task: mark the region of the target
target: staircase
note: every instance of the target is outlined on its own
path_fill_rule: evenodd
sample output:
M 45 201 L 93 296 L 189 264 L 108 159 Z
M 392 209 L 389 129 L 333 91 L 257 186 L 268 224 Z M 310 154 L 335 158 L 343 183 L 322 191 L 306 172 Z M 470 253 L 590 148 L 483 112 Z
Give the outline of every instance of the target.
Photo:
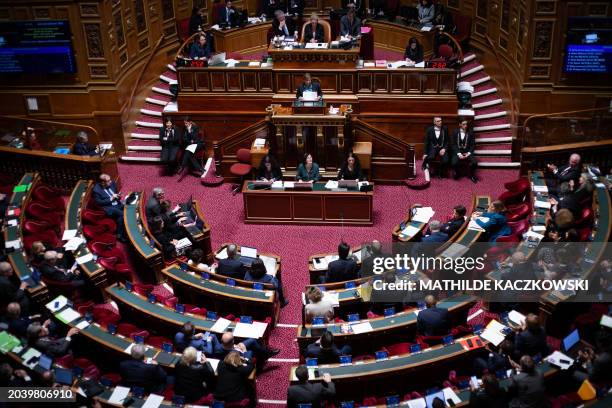
M 171 102 L 171 94 L 169 89 L 170 85 L 177 83 L 176 69 L 172 64 L 168 64 L 166 71 L 159 76 L 159 81 L 152 86 L 145 100 L 145 104 L 140 110 L 140 114 L 135 123 L 136 127 L 130 135 L 127 145 L 126 153 L 120 158 L 124 161 L 133 162 L 159 162 L 161 147 L 158 140 L 159 128 L 163 127 L 162 118 L 162 111 L 176 109 L 176 104 Z
M 501 96 L 489 77 L 484 70 L 484 66 L 477 61 L 473 53 L 464 55 L 464 61 L 458 76 L 458 81 L 467 81 L 475 88 L 472 97 L 472 106 L 475 113 L 473 129 L 476 137 L 476 145 L 475 154 L 478 158 L 478 166 L 484 168 L 520 168 L 520 162 L 511 162 L 512 146 L 512 134 L 510 128 L 509 113 L 503 109 Z

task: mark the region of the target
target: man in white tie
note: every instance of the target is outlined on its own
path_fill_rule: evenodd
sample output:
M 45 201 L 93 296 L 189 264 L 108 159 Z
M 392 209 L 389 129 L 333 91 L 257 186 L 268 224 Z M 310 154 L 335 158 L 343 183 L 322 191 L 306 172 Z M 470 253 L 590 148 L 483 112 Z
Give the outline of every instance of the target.
M 449 149 L 450 141 L 447 127 L 442 125 L 442 119 L 439 115 L 433 118 L 433 126 L 428 127 L 426 131 L 424 143 L 424 153 L 422 166 L 423 170 L 429 169 L 429 162 L 438 158 L 440 162 L 440 168 L 437 176 L 442 179 L 446 174 L 446 167 L 449 162 Z
M 477 162 L 474 156 L 475 142 L 475 138 L 473 132 L 468 129 L 468 121 L 465 119 L 460 119 L 458 128 L 453 133 L 451 139 L 452 140 L 451 145 L 452 150 L 451 157 L 451 163 L 454 173 L 454 178 L 458 180 L 459 174 L 459 167 L 461 163 L 467 163 L 469 166 L 470 178 L 473 183 L 477 183 L 478 180 L 475 174 L 477 166 Z

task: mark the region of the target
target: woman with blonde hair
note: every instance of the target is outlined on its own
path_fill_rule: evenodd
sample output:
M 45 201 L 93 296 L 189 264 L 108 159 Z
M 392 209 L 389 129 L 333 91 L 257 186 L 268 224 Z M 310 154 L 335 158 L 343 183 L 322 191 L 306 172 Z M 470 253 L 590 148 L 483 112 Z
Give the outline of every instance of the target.
M 215 400 L 227 402 L 238 402 L 248 398 L 253 394 L 248 378 L 254 368 L 253 362 L 242 357 L 238 351 L 232 349 L 219 364 L 217 370 L 217 386 L 214 395 Z
M 325 322 L 326 323 L 330 322 L 334 316 L 333 302 L 328 297 L 324 297 L 322 292 L 317 286 L 312 286 L 307 289 L 306 296 L 308 302 L 305 306 L 305 317 L 306 323 L 311 323 L 314 317 L 323 317 Z
M 503 202 L 499 200 L 497 200 L 490 203 L 487 212 L 473 212 L 472 217 L 479 226 L 485 230 L 485 239 L 490 242 L 495 242 L 498 237 L 510 235 L 512 232 L 511 228 L 508 226 L 506 216 L 505 217 L 506 208 Z
M 184 350 L 180 359 L 175 368 L 175 383 L 174 390 L 176 394 L 184 396 L 186 402 L 191 403 L 198 401 L 209 393 L 209 390 L 214 389 L 215 375 L 214 370 L 203 353 L 198 361 L 197 356 L 197 350 L 193 347 L 188 347 Z

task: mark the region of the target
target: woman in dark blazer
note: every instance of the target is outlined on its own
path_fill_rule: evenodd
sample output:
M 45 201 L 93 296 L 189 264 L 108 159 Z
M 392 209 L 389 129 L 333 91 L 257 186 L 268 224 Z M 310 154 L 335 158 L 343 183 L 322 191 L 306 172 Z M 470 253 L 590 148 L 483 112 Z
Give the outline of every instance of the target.
M 204 396 L 208 394 L 209 390 L 214 389 L 215 375 L 213 368 L 202 353 L 200 361 L 197 361 L 197 350 L 193 347 L 187 347 L 184 351 L 182 356 L 175 368 L 175 380 L 174 391 L 176 395 L 184 396 L 187 403 L 193 403 L 199 400 Z
M 273 157 L 268 154 L 262 158 L 260 165 L 258 169 L 258 173 L 257 180 L 271 181 L 282 180 L 282 172 L 280 168 Z
M 219 362 L 217 369 L 217 385 L 214 394 L 215 400 L 227 402 L 238 402 L 250 397 L 252 395 L 248 378 L 254 367 L 253 363 L 249 360 L 243 359 L 238 351 L 233 350 L 227 354 L 223 361 Z
M 299 164 L 296 176 L 297 181 L 309 182 L 311 181 L 314 182 L 319 181 L 320 179 L 319 167 L 317 163 L 314 162 L 311 154 L 307 153 L 304 156 L 304 161 Z
M 159 135 L 160 144 L 162 148 L 160 159 L 161 163 L 167 166 L 168 173 L 172 174 L 174 172 L 176 165 L 176 159 L 180 144 L 181 136 L 179 129 L 175 127 L 171 119 L 168 117 L 164 127 L 160 128 Z
M 195 59 L 206 59 L 210 57 L 211 52 L 210 48 L 206 34 L 201 34 L 197 39 L 192 45 L 190 51 L 190 58 Z
M 412 62 L 416 64 L 422 62 L 424 58 L 423 55 L 423 49 L 421 45 L 417 39 L 414 37 L 410 39 L 405 51 L 404 58 L 410 62 Z
M 313 13 L 310 18 L 310 24 L 306 25 L 304 32 L 303 42 L 306 43 L 312 42 L 313 43 L 320 43 L 324 42 L 324 29 L 322 25 L 318 23 L 318 18 L 317 14 Z
M 261 259 L 258 258 L 253 260 L 251 267 L 245 274 L 244 280 L 254 282 L 266 284 L 272 284 L 279 297 L 280 303 L 282 308 L 288 304 L 285 298 L 283 290 L 282 285 L 276 277 L 268 274 L 264 263 Z
M 490 242 L 495 242 L 498 237 L 510 235 L 512 231 L 508 225 L 507 220 L 505 215 L 506 209 L 502 201 L 496 200 L 490 204 L 487 211 L 483 213 L 477 212 L 472 213 L 472 217 L 479 226 L 485 230 L 485 237 Z M 477 218 L 482 217 L 488 218 L 488 221 L 484 221 Z
M 164 258 L 173 258 L 176 254 L 176 249 L 175 245 L 179 242 L 167 229 L 161 216 L 155 216 L 151 222 L 150 228 L 152 233 L 154 237 L 159 243 L 162 247 L 162 250 Z
M 353 152 L 350 152 L 347 157 L 344 163 L 339 172 L 338 177 L 339 180 L 363 180 L 363 174 L 360 166 L 359 159 L 355 156 Z

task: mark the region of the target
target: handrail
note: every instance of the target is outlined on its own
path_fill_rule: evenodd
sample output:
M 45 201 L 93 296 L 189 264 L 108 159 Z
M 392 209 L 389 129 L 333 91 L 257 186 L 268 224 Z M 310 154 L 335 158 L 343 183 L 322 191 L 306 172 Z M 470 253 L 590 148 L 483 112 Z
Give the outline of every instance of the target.
M 532 119 L 542 117 L 548 117 L 560 115 L 573 114 L 577 113 L 594 112 L 607 111 L 611 108 L 607 107 L 600 108 L 594 108 L 579 110 L 559 112 L 548 113 L 542 114 L 535 114 L 527 117 L 523 123 L 523 127 L 528 131 L 528 122 Z
M 464 54 L 462 49 L 459 43 L 454 37 L 447 33 L 443 31 L 439 31 L 438 34 L 446 37 L 450 39 L 457 48 L 459 50 L 460 58 L 460 63 L 463 63 L 464 58 Z
M 485 36 L 491 48 L 499 66 L 501 67 L 503 74 L 506 87 L 507 95 L 510 103 L 511 117 L 511 126 L 517 126 L 516 117 L 516 107 L 514 103 L 514 99 L 512 95 L 511 88 L 508 78 L 508 73 L 505 68 L 497 51 L 496 46 L 492 40 L 489 36 L 485 34 Z
M 550 145 L 534 147 L 524 147 L 521 149 L 522 153 L 545 153 L 558 151 L 563 150 L 571 150 L 591 148 L 598 147 L 607 147 L 612 146 L 612 139 L 604 139 L 604 140 L 585 142 L 580 142 Z
M 31 118 L 12 115 L 0 115 L 0 119 L 5 119 L 16 120 L 26 122 L 34 122 L 52 124 L 66 126 L 81 127 L 90 130 L 99 140 L 99 135 L 96 129 L 92 127 L 87 125 L 77 124 L 65 122 Z
M 155 56 L 165 36 L 166 35 L 162 34 L 154 46 L 152 51 L 143 67 L 140 72 L 137 79 L 134 84 L 131 91 L 126 112 L 129 116 L 131 111 L 134 95 L 142 79 L 142 78 L 154 56 Z

